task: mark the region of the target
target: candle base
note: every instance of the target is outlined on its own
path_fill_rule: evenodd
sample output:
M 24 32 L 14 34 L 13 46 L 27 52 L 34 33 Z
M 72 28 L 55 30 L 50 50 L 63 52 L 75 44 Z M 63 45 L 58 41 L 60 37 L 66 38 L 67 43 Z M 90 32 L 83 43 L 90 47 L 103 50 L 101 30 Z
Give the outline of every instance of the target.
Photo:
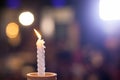
M 35 72 L 30 72 L 32 73 L 28 73 L 27 76 L 27 80 L 57 80 L 57 74 L 55 73 L 49 72 L 45 72 L 45 76 L 41 76 L 37 74 L 39 73 Z

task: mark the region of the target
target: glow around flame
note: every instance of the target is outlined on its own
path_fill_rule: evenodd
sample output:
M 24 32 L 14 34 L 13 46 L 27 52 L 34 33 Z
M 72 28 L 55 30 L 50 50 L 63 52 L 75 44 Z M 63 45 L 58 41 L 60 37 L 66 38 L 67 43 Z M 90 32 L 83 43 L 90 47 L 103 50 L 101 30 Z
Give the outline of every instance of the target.
M 35 29 L 34 30 L 34 31 L 38 38 L 41 39 L 41 36 L 39 32 Z

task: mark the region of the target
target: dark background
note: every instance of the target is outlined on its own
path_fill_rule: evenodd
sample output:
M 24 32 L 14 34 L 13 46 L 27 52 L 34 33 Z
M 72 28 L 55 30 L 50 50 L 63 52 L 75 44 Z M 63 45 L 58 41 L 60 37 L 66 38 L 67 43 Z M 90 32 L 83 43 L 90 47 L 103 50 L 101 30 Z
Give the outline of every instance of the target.
M 58 9 L 58 10 L 62 8 L 69 7 L 73 10 L 74 14 L 74 18 L 71 23 L 64 23 L 56 22 L 55 24 L 56 30 L 55 28 L 55 33 L 52 39 L 48 39 L 44 37 L 42 38 L 45 38 L 46 54 L 46 71 L 56 72 L 58 75 L 58 80 L 119 80 L 120 78 L 120 58 L 119 60 L 120 53 L 119 48 L 120 44 L 119 37 L 119 28 L 115 33 L 109 34 L 105 32 L 103 28 L 106 27 L 105 22 L 100 19 L 99 16 L 99 0 L 1 0 L 0 3 L 0 79 L 3 80 L 26 80 L 26 76 L 25 75 L 30 72 L 37 71 L 36 52 L 36 45 L 35 45 L 37 38 L 33 31 L 33 27 L 40 31 L 39 22 L 42 17 L 41 15 L 43 10 L 47 7 L 53 8 L 54 9 Z M 19 24 L 20 28 L 21 38 L 21 42 L 18 46 L 13 46 L 8 42 L 7 37 L 5 34 L 5 27 L 7 23 L 13 21 L 14 21 Z M 19 13 L 26 10 L 29 10 L 35 14 L 35 22 L 28 28 L 26 28 L 20 24 L 16 17 L 13 17 L 21 14 Z M 13 19 L 5 18 L 4 13 L 8 11 L 11 12 L 13 11 L 15 15 L 12 15 Z M 116 25 L 112 25 L 115 26 L 119 26 L 119 21 L 120 20 L 116 21 Z M 68 33 L 73 33 L 72 38 L 68 37 L 72 35 Z M 72 25 L 71 29 L 68 28 Z M 11 18 L 11 15 L 7 16 Z

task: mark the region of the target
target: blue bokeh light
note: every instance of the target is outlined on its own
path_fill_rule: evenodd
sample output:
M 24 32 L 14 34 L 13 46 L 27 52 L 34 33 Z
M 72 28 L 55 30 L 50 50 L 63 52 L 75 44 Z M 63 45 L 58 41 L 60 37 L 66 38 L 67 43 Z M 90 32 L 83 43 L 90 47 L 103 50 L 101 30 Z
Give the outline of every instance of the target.
M 6 6 L 10 8 L 18 8 L 20 5 L 20 0 L 6 0 Z
M 66 3 L 66 0 L 52 0 L 52 5 L 55 7 L 64 7 Z

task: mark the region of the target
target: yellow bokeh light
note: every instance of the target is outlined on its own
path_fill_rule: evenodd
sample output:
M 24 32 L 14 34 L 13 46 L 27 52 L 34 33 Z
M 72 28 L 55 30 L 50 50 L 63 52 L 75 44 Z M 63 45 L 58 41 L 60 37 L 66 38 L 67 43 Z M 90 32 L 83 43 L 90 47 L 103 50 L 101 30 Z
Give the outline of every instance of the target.
M 26 12 L 22 12 L 19 16 L 19 21 L 22 25 L 27 26 L 31 25 L 34 21 L 34 16 L 31 12 L 27 11 Z
M 17 37 L 13 38 L 9 38 L 8 41 L 10 45 L 15 47 L 19 45 L 21 42 L 21 36 L 19 34 Z
M 8 24 L 6 28 L 6 34 L 8 38 L 14 38 L 18 36 L 19 32 L 19 27 L 16 23 L 12 22 Z

